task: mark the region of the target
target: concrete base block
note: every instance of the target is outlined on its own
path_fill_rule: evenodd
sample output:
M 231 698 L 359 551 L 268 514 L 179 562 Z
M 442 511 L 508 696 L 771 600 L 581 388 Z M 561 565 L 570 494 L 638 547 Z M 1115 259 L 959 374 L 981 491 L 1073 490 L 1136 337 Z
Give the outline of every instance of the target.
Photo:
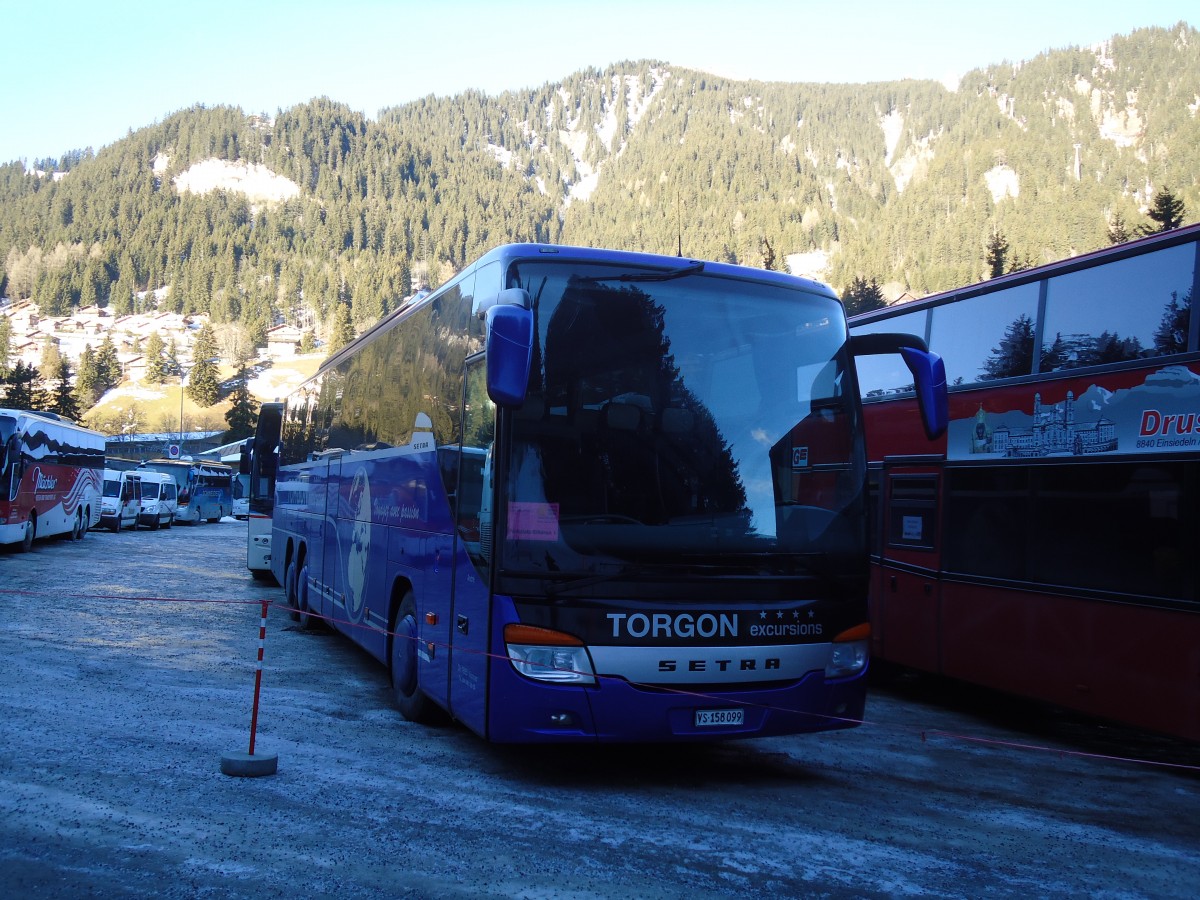
M 220 768 L 222 773 L 230 776 L 241 777 L 258 777 L 276 774 L 278 766 L 278 755 L 258 753 L 252 755 L 245 752 L 227 752 L 222 755 Z

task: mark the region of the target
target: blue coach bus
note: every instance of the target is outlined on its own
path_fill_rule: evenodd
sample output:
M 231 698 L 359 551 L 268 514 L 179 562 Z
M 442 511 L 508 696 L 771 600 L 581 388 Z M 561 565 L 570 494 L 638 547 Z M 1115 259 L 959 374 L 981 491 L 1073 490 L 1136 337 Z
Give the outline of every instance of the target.
M 138 468 L 170 475 L 177 483 L 178 509 L 175 521 L 187 524 L 216 523 L 224 516 L 232 515 L 233 505 L 232 485 L 235 469 L 222 463 L 184 458 L 180 459 L 156 459 L 140 463 Z
M 680 258 L 545 245 L 508 245 L 492 251 L 433 293 L 412 299 L 330 359 L 265 422 L 283 433 L 256 435 L 256 446 L 281 448 L 273 499 L 270 565 L 303 627 L 328 622 L 389 667 L 399 710 L 416 722 L 449 715 L 496 742 L 672 741 L 761 736 L 850 727 L 862 719 L 868 653 L 866 471 L 855 354 L 901 352 L 920 389 L 926 431 L 937 435 L 946 411 L 940 360 L 912 335 L 874 335 L 852 342 L 839 299 L 826 286 L 784 274 Z

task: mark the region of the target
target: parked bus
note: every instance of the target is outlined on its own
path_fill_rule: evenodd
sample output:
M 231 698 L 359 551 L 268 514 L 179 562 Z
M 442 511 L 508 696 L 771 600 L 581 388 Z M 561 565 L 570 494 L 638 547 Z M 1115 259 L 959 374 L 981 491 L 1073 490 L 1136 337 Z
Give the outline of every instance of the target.
M 867 658 L 865 461 L 853 353 L 901 352 L 919 374 L 927 428 L 939 431 L 939 362 L 915 336 L 877 336 L 851 347 L 840 300 L 824 285 L 770 271 L 645 254 L 540 245 L 509 245 L 492 251 L 435 292 L 410 300 L 330 360 L 286 401 L 275 496 L 270 565 L 305 628 L 318 615 L 388 666 L 400 712 L 418 722 L 449 713 L 479 734 L 496 742 L 704 740 L 853 727 L 863 715 Z M 277 436 L 261 430 L 255 446 L 270 447 Z
M 245 479 L 247 499 L 247 566 L 253 578 L 265 580 L 271 578 L 271 539 L 276 469 L 279 455 L 279 442 L 284 404 L 277 402 L 264 402 L 260 408 L 256 436 L 242 443 L 239 464 L 239 477 Z
M 874 331 L 912 330 L 943 357 L 950 382 L 950 429 L 934 449 L 906 425 L 912 407 L 911 376 L 882 360 L 869 360 L 860 369 L 876 515 L 871 588 L 872 654 L 889 661 L 1142 728 L 1200 741 L 1200 446 L 1200 317 L 1195 314 L 1200 226 L 1194 225 L 851 319 L 855 340 Z
M 104 466 L 105 437 L 52 414 L 0 408 L 0 544 L 18 544 L 23 551 L 31 550 L 34 540 L 60 534 L 70 534 L 74 540 L 81 539 L 90 527 L 98 523 L 101 512 L 101 488 Z
M 232 515 L 239 520 L 246 520 L 248 516 L 248 475 L 239 471 L 244 448 L 252 441 L 252 437 L 241 440 L 226 444 L 198 454 L 198 458 L 220 462 L 231 467 L 232 474 Z
M 223 463 L 194 459 L 160 459 L 142 462 L 138 469 L 160 472 L 171 475 L 177 486 L 177 504 L 175 523 L 196 524 L 206 521 L 212 523 L 232 513 L 232 481 L 234 470 Z

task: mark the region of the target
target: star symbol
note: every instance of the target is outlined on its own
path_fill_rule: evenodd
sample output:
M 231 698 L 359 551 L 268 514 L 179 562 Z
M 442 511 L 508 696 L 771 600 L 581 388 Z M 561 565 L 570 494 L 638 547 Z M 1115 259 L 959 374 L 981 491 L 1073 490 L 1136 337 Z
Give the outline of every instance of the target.
M 782 620 L 783 616 L 783 612 L 781 611 L 777 611 L 777 620 Z
M 764 620 L 767 618 L 767 614 L 765 611 L 761 611 L 763 612 L 760 612 L 760 620 Z

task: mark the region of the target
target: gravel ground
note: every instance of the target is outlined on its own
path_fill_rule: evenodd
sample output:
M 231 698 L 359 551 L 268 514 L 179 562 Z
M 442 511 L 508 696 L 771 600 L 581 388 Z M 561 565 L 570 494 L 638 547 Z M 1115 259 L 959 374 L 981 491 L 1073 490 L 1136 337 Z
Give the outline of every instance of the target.
M 254 582 L 244 568 L 245 525 L 228 518 L 219 525 L 122 534 L 92 533 L 82 542 L 41 542 L 31 554 L 0 553 L 0 679 L 0 892 L 9 897 L 689 897 L 1194 897 L 1200 880 L 1200 757 L 1195 747 L 1085 722 L 934 681 L 904 677 L 879 685 L 868 702 L 867 725 L 847 732 L 689 747 L 547 748 L 493 747 L 454 724 L 433 728 L 408 724 L 392 707 L 385 671 L 336 635 L 300 633 L 279 607 L 270 612 L 256 751 L 279 756 L 278 774 L 249 780 L 220 774 L 221 754 L 247 749 L 261 600 L 280 601 L 281 590 Z

